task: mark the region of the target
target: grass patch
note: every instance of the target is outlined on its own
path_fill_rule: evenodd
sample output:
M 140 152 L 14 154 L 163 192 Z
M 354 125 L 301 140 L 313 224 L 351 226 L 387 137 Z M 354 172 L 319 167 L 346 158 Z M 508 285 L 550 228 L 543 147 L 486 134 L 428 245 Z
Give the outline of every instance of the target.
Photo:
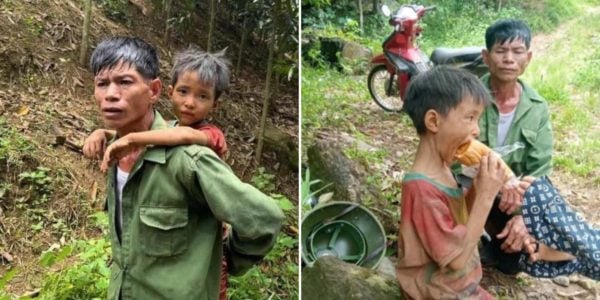
M 525 75 L 525 80 L 531 84 L 549 102 L 555 138 L 554 166 L 582 177 L 593 177 L 600 167 L 600 155 L 598 154 L 600 135 L 597 125 L 600 121 L 599 113 L 600 95 L 597 91 L 600 86 L 600 49 L 600 37 L 597 33 L 600 29 L 600 20 L 597 13 L 586 15 L 575 22 L 558 38 L 565 41 L 553 43 L 540 57 L 534 53 L 534 58 Z M 600 179 L 595 181 L 600 184 Z
M 304 67 L 302 77 L 302 127 L 309 130 L 324 127 L 347 129 L 354 128 L 357 121 L 354 117 L 360 118 L 360 115 L 354 114 L 356 109 L 351 106 L 355 104 L 367 103 L 371 101 L 367 88 L 366 78 L 363 76 L 349 76 L 336 71 L 318 68 Z M 351 120 L 347 117 L 350 115 L 354 116 Z

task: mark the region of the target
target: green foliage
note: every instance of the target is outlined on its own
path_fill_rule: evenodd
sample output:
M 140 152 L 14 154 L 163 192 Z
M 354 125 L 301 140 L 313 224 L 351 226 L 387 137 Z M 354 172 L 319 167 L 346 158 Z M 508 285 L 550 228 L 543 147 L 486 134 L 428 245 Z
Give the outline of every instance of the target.
M 328 187 L 332 185 L 332 183 L 329 183 L 321 187 L 314 191 L 311 190 L 312 186 L 322 183 L 322 180 L 318 179 L 311 179 L 310 170 L 308 167 L 304 172 L 304 175 L 302 179 L 301 186 L 301 200 L 304 209 L 304 205 L 307 204 L 310 198 L 317 195 Z
M 286 197 L 284 195 L 278 194 L 271 194 L 270 196 L 276 201 L 280 209 L 285 213 L 289 212 L 293 212 L 295 208 L 294 204 Z
M 574 82 L 578 87 L 590 90 L 600 90 L 600 72 L 597 71 L 600 70 L 600 49 L 597 47 L 600 46 L 600 38 L 596 36 L 596 40 L 592 44 L 596 49 L 594 53 L 589 58 L 585 60 L 585 64 L 583 68 L 577 70 L 576 76 Z
M 370 150 L 361 149 L 356 145 L 352 145 L 354 146 L 344 149 L 344 153 L 351 159 L 360 163 L 364 166 L 367 167 L 382 163 L 384 158 L 390 155 L 383 149 L 376 149 L 372 151 Z
M 22 157 L 23 153 L 27 153 L 32 150 L 32 146 L 30 142 L 26 140 L 24 136 L 19 133 L 14 127 L 7 125 L 5 118 L 0 117 L 0 161 L 3 165 L 6 164 L 9 166 L 17 166 L 22 164 Z
M 40 38 L 44 31 L 43 23 L 35 18 L 36 17 L 28 16 L 23 19 L 23 20 L 27 29 L 34 35 Z
M 259 167 L 256 174 L 250 180 L 253 186 L 265 193 L 275 192 L 275 186 L 273 182 L 275 176 L 271 174 L 267 173 L 264 167 Z
M 5 274 L 0 277 L 0 300 L 11 300 L 11 298 L 4 290 L 5 286 L 17 275 L 18 268 L 10 268 Z
M 36 170 L 29 172 L 23 172 L 18 176 L 22 184 L 29 185 L 34 191 L 40 195 L 47 195 L 52 192 L 52 179 L 48 173 L 50 170 L 49 168 L 41 167 L 37 167 Z
M 104 12 L 107 17 L 113 20 L 122 22 L 127 20 L 126 12 L 128 1 L 126 0 L 95 0 L 95 2 L 99 4 L 102 8 Z
M 57 272 L 48 272 L 46 277 L 43 281 L 43 285 L 40 294 L 40 299 L 54 299 L 58 300 L 67 299 L 105 299 L 107 291 L 110 273 L 107 263 L 110 255 L 110 249 L 109 242 L 103 238 L 97 240 L 79 241 L 73 246 L 66 246 L 61 249 L 53 249 L 42 254 L 40 260 L 40 264 L 48 268 L 65 261 L 70 256 L 73 251 L 77 251 L 75 263 L 71 264 L 67 267 Z
M 298 287 L 298 276 L 297 253 L 296 251 L 298 240 L 282 233 L 278 236 L 276 244 L 269 254 L 265 257 L 264 261 L 260 266 L 256 266 L 251 269 L 244 275 L 237 277 L 229 277 L 230 288 L 228 288 L 228 293 L 229 299 L 297 299 L 299 294 Z
M 274 248 L 270 251 L 261 264 L 250 269 L 246 274 L 236 277 L 229 277 L 228 299 L 296 299 L 299 294 L 298 287 L 297 240 L 298 239 L 283 232 L 278 235 Z M 275 193 L 276 189 L 274 182 L 275 175 L 269 174 L 262 166 L 251 179 L 251 183 L 260 190 L 270 195 L 286 215 L 286 225 L 296 226 L 297 222 L 297 205 L 292 202 L 286 196 Z

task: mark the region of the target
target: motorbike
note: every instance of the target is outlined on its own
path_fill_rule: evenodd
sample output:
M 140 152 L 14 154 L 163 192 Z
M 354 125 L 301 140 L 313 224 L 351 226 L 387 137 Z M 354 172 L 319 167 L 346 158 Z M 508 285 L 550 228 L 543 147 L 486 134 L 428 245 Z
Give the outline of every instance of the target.
M 403 105 L 403 98 L 412 77 L 428 70 L 436 65 L 450 65 L 467 70 L 479 76 L 487 72 L 487 67 L 484 63 L 481 56 L 482 47 L 448 48 L 435 48 L 429 59 L 420 49 L 416 42 L 422 31 L 418 21 L 428 12 L 435 9 L 435 6 L 427 7 L 420 5 L 402 5 L 397 11 L 392 14 L 388 6 L 384 4 L 381 9 L 385 16 L 390 18 L 388 23 L 394 27 L 394 31 L 383 43 L 383 52 L 371 59 L 371 69 L 368 76 L 368 87 L 370 95 L 377 104 L 386 111 L 401 112 Z

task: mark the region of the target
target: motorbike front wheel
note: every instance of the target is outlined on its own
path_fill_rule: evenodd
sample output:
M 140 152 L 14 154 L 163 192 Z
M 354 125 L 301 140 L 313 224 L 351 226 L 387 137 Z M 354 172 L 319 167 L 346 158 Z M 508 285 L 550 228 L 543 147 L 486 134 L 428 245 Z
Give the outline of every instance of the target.
M 402 110 L 403 100 L 400 95 L 397 83 L 396 78 L 392 78 L 385 65 L 376 65 L 370 72 L 368 76 L 368 87 L 370 95 L 377 104 L 386 111 L 393 112 L 399 112 Z

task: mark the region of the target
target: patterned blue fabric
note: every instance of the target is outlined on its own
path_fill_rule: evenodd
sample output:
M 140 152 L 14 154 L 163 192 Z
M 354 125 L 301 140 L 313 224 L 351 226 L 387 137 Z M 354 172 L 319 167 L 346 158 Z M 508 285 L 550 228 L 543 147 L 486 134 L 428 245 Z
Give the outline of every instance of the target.
M 576 257 L 575 260 L 559 262 L 529 262 L 526 255 L 522 255 L 519 263 L 522 270 L 536 277 L 552 277 L 575 273 L 579 273 L 596 280 L 600 280 L 600 229 L 585 222 L 584 218 L 572 209 L 546 177 L 542 177 L 533 182 L 525 194 L 522 210 L 524 223 L 531 235 L 539 242 L 558 250 L 569 253 Z

